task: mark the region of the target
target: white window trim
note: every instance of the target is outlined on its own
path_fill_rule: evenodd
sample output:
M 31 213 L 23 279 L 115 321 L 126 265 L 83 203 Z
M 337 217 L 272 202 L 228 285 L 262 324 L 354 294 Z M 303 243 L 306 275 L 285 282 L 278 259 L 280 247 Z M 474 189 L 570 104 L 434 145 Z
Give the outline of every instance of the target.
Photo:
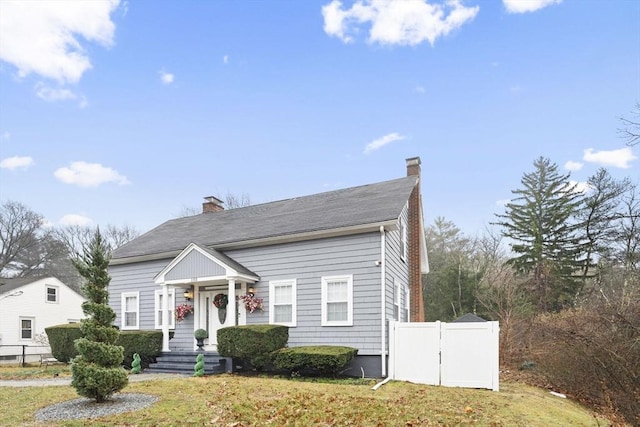
M 171 312 L 169 316 L 169 329 L 175 329 L 175 288 L 168 288 L 167 291 L 169 303 L 169 307 L 171 308 Z M 154 307 L 155 329 L 162 329 L 162 325 L 159 318 L 160 304 L 160 296 L 164 294 L 162 289 L 155 290 L 155 291 Z M 166 311 L 167 307 L 162 307 L 162 310 Z
M 140 330 L 140 299 L 139 292 L 126 292 L 121 294 L 121 330 Z M 132 326 L 126 326 L 125 323 L 126 315 L 125 317 L 126 301 L 126 297 L 136 297 L 136 314 L 137 312 L 136 321 L 136 325 Z
M 401 321 L 402 316 L 401 311 L 401 286 L 400 281 L 393 277 L 394 300 L 393 298 L 394 312 L 394 320 Z
M 403 321 L 408 322 L 409 322 L 409 288 L 407 283 L 403 283 L 401 290 L 402 288 L 401 305 L 401 311 L 405 320 Z
M 408 244 L 407 225 L 405 222 L 404 217 L 400 216 L 399 219 L 400 246 L 400 258 L 406 262 L 407 258 Z
M 297 286 L 297 279 L 289 279 L 285 280 L 269 281 L 269 324 L 277 324 L 292 327 L 297 327 L 297 294 L 296 290 Z M 274 305 L 275 307 L 275 288 L 279 286 L 291 286 L 292 290 L 292 317 L 291 322 L 275 322 L 274 318 L 275 314 Z
M 353 275 L 340 275 L 338 276 L 326 276 L 321 278 L 321 326 L 353 326 Z M 331 281 L 347 281 L 347 321 L 327 321 L 327 283 Z
M 20 341 L 31 341 L 34 339 L 35 333 L 35 317 L 27 316 L 20 316 L 19 319 L 19 325 L 18 323 L 19 332 L 18 336 Z M 22 322 L 23 320 L 27 320 L 31 321 L 31 338 L 23 338 L 22 335 L 23 328 L 22 327 Z
M 59 286 L 50 285 L 46 285 L 45 288 L 45 302 L 49 304 L 58 304 L 59 302 L 59 293 L 60 291 Z M 49 301 L 48 297 L 49 295 L 48 290 L 50 289 L 54 289 L 55 291 L 55 301 Z

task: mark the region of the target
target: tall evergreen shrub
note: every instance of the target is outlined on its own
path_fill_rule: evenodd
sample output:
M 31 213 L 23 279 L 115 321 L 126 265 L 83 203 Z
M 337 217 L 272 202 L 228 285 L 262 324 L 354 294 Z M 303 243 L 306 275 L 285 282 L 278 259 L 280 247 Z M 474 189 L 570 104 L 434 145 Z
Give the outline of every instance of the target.
M 82 304 L 82 309 L 87 318 L 82 321 L 81 329 L 83 337 L 74 342 L 79 355 L 72 362 L 73 386 L 79 395 L 93 399 L 97 402 L 104 402 L 113 394 L 124 388 L 128 382 L 126 371 L 121 367 L 123 360 L 123 347 L 115 345 L 119 332 L 113 325 L 115 314 L 108 304 L 108 292 L 107 288 L 111 278 L 106 271 L 109 261 L 106 246 L 98 229 L 81 257 L 74 261 L 74 266 L 86 282 L 83 286 L 83 291 L 88 300 Z

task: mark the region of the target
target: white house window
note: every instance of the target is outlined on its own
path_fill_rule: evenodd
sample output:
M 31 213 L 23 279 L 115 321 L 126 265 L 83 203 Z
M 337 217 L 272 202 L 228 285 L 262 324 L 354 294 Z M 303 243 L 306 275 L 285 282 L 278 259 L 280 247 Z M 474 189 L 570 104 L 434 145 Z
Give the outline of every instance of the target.
M 406 260 L 407 246 L 407 227 L 405 221 L 403 217 L 400 217 L 399 220 L 400 243 L 400 253 L 401 259 Z
M 401 296 L 401 289 L 400 282 L 394 278 L 393 280 L 394 286 L 394 320 L 399 321 L 401 321 L 400 315 L 401 311 L 400 312 Z
M 34 330 L 35 318 L 19 317 L 20 325 L 20 339 L 25 340 L 29 340 L 33 339 Z
M 174 313 L 175 303 L 175 288 L 167 288 L 169 306 L 166 308 L 163 299 L 163 290 L 161 289 L 155 291 L 155 328 L 160 329 L 163 327 L 164 317 L 166 317 L 167 310 L 171 310 L 168 316 L 169 323 L 168 325 L 170 329 L 175 328 L 175 317 Z
M 401 312 L 403 317 L 402 321 L 408 322 L 409 320 L 409 311 L 408 307 L 409 303 L 409 298 L 408 285 L 405 283 L 401 288 Z
M 270 281 L 269 285 L 270 289 L 269 304 L 269 320 L 271 324 L 279 324 L 294 327 L 296 326 L 296 279 L 290 279 L 292 280 Z
M 121 325 L 121 330 L 132 330 L 139 329 L 139 292 L 121 293 L 121 310 L 122 314 Z
M 57 303 L 58 301 L 58 287 L 56 286 L 47 286 L 46 289 L 46 302 L 49 303 Z
M 321 313 L 322 317 L 321 326 L 351 326 L 353 323 L 353 279 L 352 275 L 345 275 L 343 276 L 322 277 Z

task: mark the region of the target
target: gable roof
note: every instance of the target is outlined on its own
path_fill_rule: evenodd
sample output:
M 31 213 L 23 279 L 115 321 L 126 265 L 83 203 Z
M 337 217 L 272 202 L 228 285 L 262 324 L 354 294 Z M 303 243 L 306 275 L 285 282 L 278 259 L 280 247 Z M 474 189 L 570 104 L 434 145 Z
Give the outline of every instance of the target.
M 56 278 L 52 276 L 47 276 L 43 277 L 30 277 L 8 278 L 0 278 L 0 294 L 5 294 L 16 290 L 26 285 L 40 281 L 55 281 L 58 285 L 62 284 L 84 298 L 83 294 L 73 287 L 68 285 Z
M 262 204 L 169 220 L 117 249 L 113 254 L 111 264 L 127 263 L 127 259 L 142 257 L 150 259 L 174 256 L 185 248 L 190 242 L 196 242 L 204 247 L 226 248 L 287 237 L 292 238 L 298 235 L 327 232 L 338 229 L 347 229 L 351 227 L 369 226 L 397 220 L 419 178 L 415 175 L 398 179 Z

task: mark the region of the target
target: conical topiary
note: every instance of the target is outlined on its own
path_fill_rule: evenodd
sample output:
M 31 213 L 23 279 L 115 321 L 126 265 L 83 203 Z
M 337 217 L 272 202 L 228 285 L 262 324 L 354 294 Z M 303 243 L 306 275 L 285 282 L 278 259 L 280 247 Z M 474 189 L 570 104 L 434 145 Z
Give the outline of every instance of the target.
M 82 256 L 74 261 L 74 265 L 80 274 L 86 281 L 83 287 L 83 291 L 88 300 L 82 304 L 83 313 L 88 317 L 82 320 L 81 328 L 82 338 L 77 339 L 74 344 L 79 355 L 72 361 L 71 369 L 73 376 L 72 385 L 81 396 L 91 398 L 98 402 L 102 402 L 108 399 L 112 394 L 121 390 L 128 384 L 127 372 L 122 367 L 124 347 L 115 345 L 119 332 L 113 325 L 116 315 L 108 304 L 108 293 L 107 289 L 110 279 L 107 270 L 109 259 L 106 247 L 98 229 L 94 237 Z
M 197 355 L 196 362 L 194 368 L 194 376 L 196 377 L 200 377 L 204 376 L 204 355 L 201 353 Z
M 135 353 L 133 357 L 131 373 L 134 374 L 139 374 L 141 371 L 141 359 L 138 353 Z

